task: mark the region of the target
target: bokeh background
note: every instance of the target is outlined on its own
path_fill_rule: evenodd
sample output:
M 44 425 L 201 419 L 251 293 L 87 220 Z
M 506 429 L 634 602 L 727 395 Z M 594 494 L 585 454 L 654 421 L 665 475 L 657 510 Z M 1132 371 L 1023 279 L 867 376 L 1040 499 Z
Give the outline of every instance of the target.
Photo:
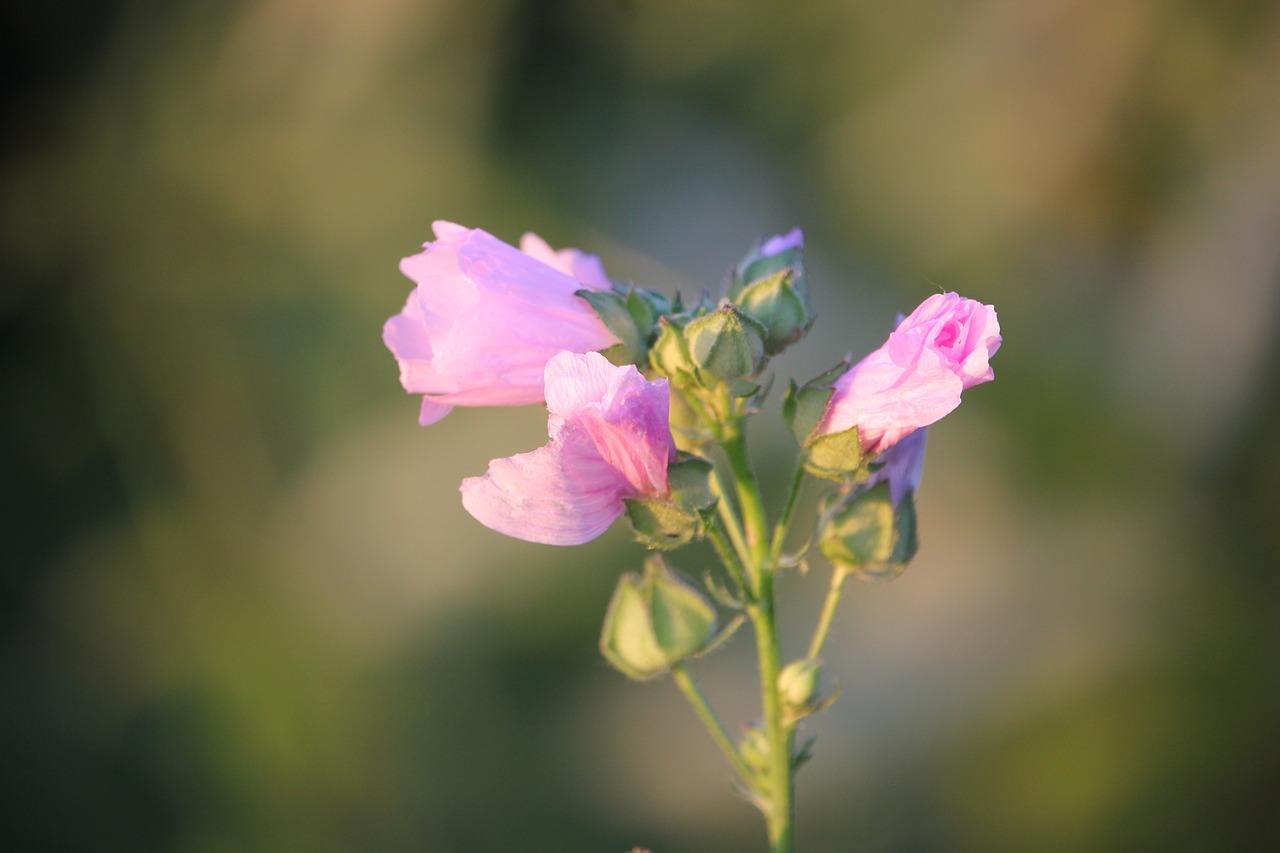
M 777 361 L 778 377 L 804 377 L 880 343 L 895 314 L 944 289 L 996 304 L 1006 337 L 996 374 L 931 434 L 917 561 L 890 585 L 854 585 L 826 655 L 844 698 L 805 726 L 818 751 L 798 780 L 804 851 L 1192 851 L 1280 850 L 1280 6 L 1260 0 L 925 0 L 785 3 L 732 0 L 84 0 L 9 4 L 0 15 L 4 111 L 0 245 L 0 847 L 20 851 L 627 851 L 749 851 L 764 847 L 759 816 L 729 791 L 721 760 L 670 683 L 631 684 L 603 664 L 594 644 L 614 579 L 642 558 L 624 526 L 571 551 L 504 540 L 464 514 L 455 487 L 492 459 L 543 443 L 543 412 L 463 410 L 423 430 L 379 333 L 409 291 L 396 268 L 444 217 L 515 240 L 526 230 L 599 253 L 612 275 L 663 290 L 714 288 L 755 238 L 803 226 L 819 320 L 805 346 Z M 750 644 L 743 635 L 696 669 L 731 726 L 756 717 Z M 784 582 L 784 645 L 800 653 L 827 577 L 822 563 Z M 792 447 L 769 408 L 753 438 L 766 479 L 783 479 Z M 709 557 L 695 547 L 675 561 L 696 573 Z

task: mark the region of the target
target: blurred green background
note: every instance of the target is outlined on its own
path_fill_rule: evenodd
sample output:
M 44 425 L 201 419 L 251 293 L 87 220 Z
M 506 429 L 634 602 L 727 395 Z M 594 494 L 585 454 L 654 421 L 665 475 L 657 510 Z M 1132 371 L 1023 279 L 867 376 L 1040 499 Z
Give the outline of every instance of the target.
M 463 410 L 423 430 L 379 333 L 410 288 L 396 268 L 444 217 L 515 240 L 526 230 L 599 253 L 612 275 L 663 290 L 714 288 L 753 239 L 803 226 L 819 320 L 807 344 L 778 361 L 778 377 L 804 377 L 880 343 L 895 314 L 944 289 L 996 304 L 1006 340 L 988 384 L 934 431 L 920 505 L 922 550 L 908 573 L 887 586 L 854 585 L 826 656 L 845 696 L 807 726 L 818 755 L 799 775 L 799 835 L 803 851 L 1193 851 L 1280 850 L 1280 6 L 1260 0 L 924 0 L 790 3 L 723 0 L 245 0 L 12 3 L 0 14 L 5 122 L 0 179 L 0 449 L 0 847 L 22 851 L 616 851 L 750 851 L 764 848 L 759 816 L 729 791 L 720 758 L 670 683 L 631 684 L 603 664 L 594 643 L 615 577 L 641 560 L 623 525 L 572 551 L 505 540 L 464 514 L 455 487 L 492 459 L 542 444 L 544 412 Z M 695 669 L 732 726 L 754 717 L 752 654 L 745 635 Z M 800 654 L 827 576 L 821 564 L 783 583 L 785 652 Z M 768 408 L 754 446 L 768 479 L 784 478 L 791 446 Z M 675 561 L 694 572 L 709 558 L 694 548 Z

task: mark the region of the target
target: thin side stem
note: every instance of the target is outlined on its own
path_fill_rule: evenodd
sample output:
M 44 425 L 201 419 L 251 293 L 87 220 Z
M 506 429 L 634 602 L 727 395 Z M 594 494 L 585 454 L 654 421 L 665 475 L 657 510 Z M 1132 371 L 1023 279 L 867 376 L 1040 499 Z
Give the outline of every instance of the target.
M 702 692 L 692 675 L 683 664 L 677 664 L 671 668 L 672 678 L 691 705 L 744 784 L 750 784 L 751 773 L 740 753 Z
M 773 532 L 770 554 L 770 565 L 776 569 L 789 528 L 792 516 L 805 476 L 803 457 L 797 457 L 795 470 L 783 509 Z
M 739 502 L 742 511 L 745 539 L 756 567 L 763 571 L 768 569 L 767 563 L 769 544 L 766 538 L 767 520 L 758 482 L 745 446 L 744 435 L 740 430 L 735 430 L 724 435 L 722 445 L 734 474 Z
M 713 523 L 707 527 L 707 535 L 727 571 L 737 584 L 742 595 L 749 600 L 753 595 L 753 588 L 748 581 L 740 557 L 726 537 L 721 525 Z
M 842 597 L 845 582 L 848 576 L 848 570 L 836 565 L 833 570 L 830 586 L 822 608 L 817 626 L 807 654 L 808 659 L 814 659 L 819 656 L 831 629 Z
M 717 508 L 719 516 L 740 560 L 745 564 L 750 562 L 751 553 L 746 544 L 741 523 L 734 509 L 728 492 L 724 486 L 719 469 L 713 469 L 712 482 L 719 497 Z

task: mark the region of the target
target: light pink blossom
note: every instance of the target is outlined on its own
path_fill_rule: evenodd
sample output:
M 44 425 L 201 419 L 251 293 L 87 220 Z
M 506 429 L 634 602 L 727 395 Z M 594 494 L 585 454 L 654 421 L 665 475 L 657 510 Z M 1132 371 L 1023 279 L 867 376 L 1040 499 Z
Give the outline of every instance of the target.
M 841 432 L 857 426 L 863 452 L 880 453 L 917 429 L 935 422 L 959 406 L 962 390 L 995 378 L 989 362 L 1001 344 L 1000 330 L 994 307 L 949 292 L 928 297 L 913 313 L 901 321 L 885 343 L 835 381 L 833 394 L 817 431 L 821 434 Z
M 399 362 L 401 383 L 408 392 L 424 394 L 419 422 L 426 426 L 445 416 L 454 405 L 475 406 L 532 404 L 543 401 L 543 372 L 549 358 L 562 351 L 587 352 L 606 348 L 618 342 L 585 300 L 573 294 L 580 289 L 606 290 L 611 286 L 597 258 L 574 250 L 555 251 L 534 235 L 525 235 L 523 252 L 484 231 L 440 221 L 433 224 L 437 240 L 424 244 L 425 251 L 402 260 L 400 270 L 416 284 L 403 310 L 385 323 L 383 340 Z
M 531 232 L 522 235 L 519 248 L 522 252 L 575 279 L 590 289 L 603 291 L 611 288 L 611 283 L 598 256 L 572 248 L 555 250 L 545 240 Z
M 486 475 L 462 481 L 461 490 L 464 507 L 481 523 L 504 534 L 529 541 L 557 545 L 577 545 L 598 537 L 625 511 L 624 498 L 665 496 L 669 491 L 667 467 L 677 456 L 668 421 L 669 395 L 666 380 L 646 381 L 632 365 L 617 367 L 596 352 L 581 353 L 563 352 L 549 360 L 544 371 L 550 442 L 536 451 L 491 461 Z

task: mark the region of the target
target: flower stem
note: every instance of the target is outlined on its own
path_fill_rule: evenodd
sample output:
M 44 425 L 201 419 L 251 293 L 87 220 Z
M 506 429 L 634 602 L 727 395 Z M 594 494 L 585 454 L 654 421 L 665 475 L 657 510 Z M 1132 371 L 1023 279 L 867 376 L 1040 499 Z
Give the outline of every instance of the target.
M 759 601 L 749 609 L 756 634 L 765 729 L 770 752 L 768 791 L 764 809 L 772 853 L 794 853 L 794 786 L 792 754 L 793 728 L 784 718 L 778 680 L 781 664 L 780 646 L 775 617 L 773 572 L 765 571 L 761 580 Z
M 702 692 L 692 675 L 683 664 L 677 664 L 670 670 L 673 679 L 707 729 L 738 775 L 743 784 L 750 784 L 751 773 L 740 753 Z
M 830 585 L 807 656 L 810 659 L 816 659 L 820 653 L 833 624 L 841 599 L 848 571 L 840 566 L 834 566 Z
M 756 637 L 764 727 L 769 747 L 769 758 L 767 790 L 761 793 L 772 853 L 794 853 L 794 804 L 793 726 L 785 718 L 778 686 L 781 661 L 780 641 L 775 616 L 774 571 L 767 519 L 758 481 L 746 450 L 744 433 L 739 419 L 721 433 L 721 444 L 732 469 L 743 519 L 744 532 L 751 559 L 747 567 L 754 583 L 754 600 L 747 608 Z
M 723 484 L 719 469 L 713 469 L 712 483 L 719 498 L 717 509 L 719 516 L 730 539 L 741 561 L 749 564 L 751 555 L 745 540 L 741 524 L 735 512 L 728 493 Z

